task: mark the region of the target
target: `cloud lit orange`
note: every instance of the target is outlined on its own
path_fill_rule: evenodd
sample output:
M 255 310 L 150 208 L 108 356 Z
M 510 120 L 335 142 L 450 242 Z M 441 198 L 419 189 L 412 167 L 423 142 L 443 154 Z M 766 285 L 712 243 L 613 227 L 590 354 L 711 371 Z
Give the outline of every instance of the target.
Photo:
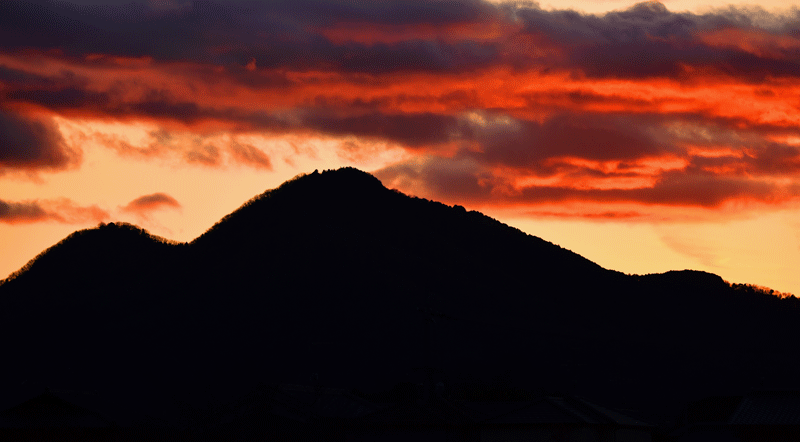
M 373 170 L 388 186 L 454 204 L 468 202 L 487 210 L 509 211 L 534 217 L 630 222 L 725 218 L 794 209 L 800 200 L 800 118 L 800 17 L 797 8 L 783 15 L 733 7 L 705 13 L 675 12 L 655 1 L 601 14 L 587 14 L 568 9 L 542 9 L 534 3 L 492 3 L 478 0 L 357 3 L 328 0 L 299 0 L 292 2 L 178 2 L 168 9 L 151 2 L 137 2 L 128 10 L 110 2 L 105 8 L 84 8 L 81 2 L 28 1 L 0 3 L 0 180 L 31 180 L 44 188 L 53 177 L 84 173 L 94 155 L 114 155 L 129 164 L 168 164 L 210 174 L 246 170 L 271 176 L 299 173 L 298 163 L 324 160 L 331 167 L 379 158 Z M 190 208 L 172 187 L 159 194 L 135 190 L 97 202 L 45 207 L 44 201 L 83 201 L 73 192 L 39 198 L 33 189 L 3 197 L 0 218 L 5 224 L 105 219 L 113 206 L 133 214 L 166 207 Z M 318 141 L 301 149 L 293 140 L 301 139 Z M 158 211 L 161 217 L 180 217 L 171 211 Z

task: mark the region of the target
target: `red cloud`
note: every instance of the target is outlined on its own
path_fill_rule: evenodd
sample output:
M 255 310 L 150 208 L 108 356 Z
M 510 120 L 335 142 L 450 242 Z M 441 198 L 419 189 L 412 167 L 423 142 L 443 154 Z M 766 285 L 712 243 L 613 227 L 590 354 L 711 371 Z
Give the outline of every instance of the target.
M 180 208 L 181 206 L 179 202 L 172 197 L 164 193 L 155 193 L 136 198 L 123 207 L 124 211 L 140 213 L 141 214 L 151 211 L 169 207 L 176 208 Z
M 742 51 L 761 58 L 784 59 L 790 59 L 800 54 L 800 38 L 794 35 L 771 32 L 761 29 L 730 27 L 699 33 L 698 37 L 701 42 L 713 47 L 728 48 Z
M 608 203 L 633 203 L 641 205 L 710 208 L 718 208 L 728 203 L 738 201 L 771 204 L 782 204 L 800 200 L 800 185 L 772 180 L 768 178 L 718 176 L 694 169 L 655 171 L 641 174 L 653 178 L 650 183 L 637 186 L 576 186 L 574 180 L 555 181 L 550 183 L 539 180 L 528 180 L 524 172 L 511 169 L 492 170 L 476 162 L 461 159 L 436 157 L 394 165 L 375 172 L 376 176 L 388 186 L 398 188 L 403 191 L 447 202 L 470 202 L 484 206 L 541 205 L 564 202 Z
M 273 168 L 269 157 L 262 151 L 251 145 L 239 143 L 234 141 L 229 146 L 232 157 L 237 161 L 244 164 L 250 165 L 254 167 L 269 170 Z
M 350 43 L 357 43 L 371 46 L 379 44 L 396 44 L 411 40 L 439 40 L 454 42 L 461 40 L 472 41 L 495 41 L 506 37 L 516 32 L 520 26 L 510 21 L 504 20 L 499 17 L 487 17 L 483 20 L 475 22 L 432 23 L 404 24 L 386 24 L 382 26 L 375 26 L 371 23 L 366 22 L 337 22 L 333 26 L 321 28 L 317 31 L 335 45 L 342 45 Z M 497 14 L 497 11 L 486 5 L 486 12 Z
M 529 211 L 524 214 L 537 218 L 581 218 L 594 220 L 607 221 L 632 220 L 641 219 L 645 219 L 647 215 L 640 212 L 632 211 L 625 211 L 581 212 L 577 212 L 573 213 L 569 212 L 547 211 Z
M 72 224 L 78 224 L 90 221 L 99 222 L 109 218 L 109 214 L 95 205 L 89 206 L 79 206 L 67 199 L 59 199 L 55 200 L 40 200 L 17 202 L 11 202 L 0 200 L 0 221 L 11 224 L 50 221 Z
M 602 15 L 542 9 L 534 4 L 498 5 L 480 1 L 456 0 L 443 6 L 435 0 L 406 1 L 401 11 L 385 2 L 362 4 L 323 0 L 299 0 L 291 2 L 195 3 L 166 12 L 143 8 L 116 15 L 113 9 L 76 11 L 67 3 L 39 5 L 37 11 L 56 25 L 44 29 L 26 18 L 33 5 L 21 2 L 0 6 L 7 27 L 0 28 L 0 125 L 7 125 L 5 144 L 0 143 L 0 168 L 64 168 L 78 163 L 80 154 L 67 148 L 56 127 L 32 112 L 73 118 L 156 123 L 152 144 L 139 149 L 112 137 L 95 139 L 120 152 L 144 157 L 174 155 L 189 163 L 218 167 L 234 162 L 270 170 L 271 158 L 257 147 L 234 141 L 242 132 L 312 134 L 402 146 L 418 159 L 383 169 L 380 176 L 413 192 L 447 200 L 526 205 L 580 201 L 717 208 L 733 200 L 783 204 L 796 198 L 796 189 L 787 183 L 800 176 L 800 106 L 792 97 L 800 96 L 797 16 L 767 16 L 771 29 L 757 27 L 750 11 L 734 9 L 701 15 L 673 12 L 654 2 Z M 586 215 L 619 214 L 617 210 L 586 211 Z

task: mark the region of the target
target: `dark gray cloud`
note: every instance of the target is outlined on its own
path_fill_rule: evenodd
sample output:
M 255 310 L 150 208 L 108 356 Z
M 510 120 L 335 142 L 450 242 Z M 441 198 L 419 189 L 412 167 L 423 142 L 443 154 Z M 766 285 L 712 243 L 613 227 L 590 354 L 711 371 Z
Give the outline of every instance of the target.
M 0 50 L 18 50 L 26 48 L 57 49 L 78 58 L 88 54 L 108 54 L 139 57 L 146 56 L 159 60 L 188 60 L 227 66 L 244 66 L 253 59 L 259 67 L 321 68 L 374 74 L 409 71 L 462 72 L 495 65 L 574 68 L 592 76 L 637 77 L 682 75 L 684 65 L 709 66 L 723 73 L 755 79 L 778 76 L 797 76 L 800 71 L 800 47 L 775 45 L 768 54 L 754 54 L 733 46 L 710 45 L 700 37 L 706 32 L 730 29 L 750 30 L 759 29 L 772 35 L 795 37 L 800 30 L 800 13 L 796 9 L 793 16 L 775 17 L 764 11 L 730 9 L 705 14 L 673 13 L 657 2 L 644 2 L 626 10 L 599 15 L 583 14 L 569 10 L 542 10 L 536 4 L 498 5 L 478 0 L 404 0 L 361 2 L 338 0 L 170 2 L 171 7 L 159 6 L 160 2 L 108 2 L 104 5 L 35 0 L 0 2 Z M 365 32 L 392 27 L 413 27 L 423 25 L 444 30 L 453 25 L 477 26 L 499 22 L 507 31 L 493 40 L 477 40 L 456 35 L 445 40 L 434 35 L 415 35 L 413 31 L 398 41 L 374 44 L 352 41 L 333 42 L 325 37 L 325 29 L 343 24 Z M 541 44 L 557 48 L 563 56 L 551 57 L 516 49 L 513 36 L 537 35 Z M 774 22 L 770 29 L 762 30 L 758 20 Z
M 563 185 L 529 185 L 520 187 L 513 185 L 514 175 L 497 175 L 478 163 L 452 158 L 429 157 L 421 161 L 417 160 L 393 165 L 375 172 L 376 176 L 388 186 L 414 190 L 426 197 L 449 202 L 471 202 L 485 204 L 531 204 L 554 203 L 573 201 L 608 203 L 633 203 L 674 206 L 688 206 L 714 208 L 732 200 L 755 201 L 767 203 L 781 203 L 800 198 L 800 185 L 782 183 L 745 176 L 721 176 L 696 170 L 680 170 L 661 173 L 654 185 L 632 188 L 579 188 Z
M 408 41 L 392 45 L 335 45 L 319 34 L 320 29 L 343 22 L 365 27 L 385 25 L 410 26 L 422 23 L 437 25 L 482 21 L 496 13 L 496 8 L 480 1 L 470 0 L 442 1 L 434 0 L 422 1 L 400 0 L 366 3 L 342 1 L 294 1 L 189 2 L 177 3 L 175 8 L 157 8 L 152 3 L 134 2 L 123 4 L 85 5 L 69 2 L 27 1 L 0 2 L 0 49 L 15 50 L 25 48 L 58 49 L 77 57 L 87 54 L 111 54 L 127 56 L 149 56 L 159 60 L 189 60 L 226 65 L 233 64 L 244 65 L 254 58 L 260 67 L 290 66 L 300 68 L 307 67 L 334 66 L 344 70 L 375 73 L 400 70 L 455 70 L 497 60 L 493 46 L 467 42 Z
M 718 47 L 710 45 L 701 38 L 704 33 L 721 30 L 736 29 L 747 31 L 758 30 L 774 35 L 796 36 L 800 29 L 797 25 L 800 11 L 794 10 L 794 18 L 775 19 L 782 24 L 780 29 L 768 31 L 758 27 L 754 20 L 754 15 L 771 16 L 765 11 L 757 10 L 755 14 L 733 8 L 708 14 L 674 13 L 658 2 L 639 3 L 630 9 L 599 15 L 583 14 L 573 11 L 546 11 L 536 8 L 523 8 L 515 12 L 525 25 L 525 32 L 546 37 L 552 44 L 564 49 L 565 57 L 561 62 L 563 67 L 577 69 L 590 76 L 613 77 L 655 77 L 664 76 L 673 78 L 685 76 L 684 66 L 709 67 L 727 74 L 754 80 L 768 77 L 795 76 L 800 75 L 800 47 L 786 47 L 773 56 L 757 55 L 735 47 L 735 39 L 730 47 Z
M 81 159 L 81 152 L 69 147 L 66 143 L 55 124 L 47 119 L 28 117 L 0 107 L 0 173 L 5 169 L 24 169 L 31 170 L 38 169 L 61 170 L 78 164 Z
M 451 132 L 462 125 L 456 117 L 431 113 L 413 114 L 388 114 L 376 112 L 357 116 L 340 115 L 322 110 L 307 110 L 302 120 L 302 125 L 328 134 L 347 134 L 385 139 L 400 142 L 411 147 L 421 147 L 445 142 L 450 140 L 452 136 Z
M 70 86 L 63 88 L 52 90 L 41 89 L 35 90 L 17 90 L 8 92 L 6 96 L 8 100 L 31 102 L 39 104 L 55 110 L 80 108 L 83 109 L 100 109 L 108 106 L 109 100 L 109 93 L 92 92 L 88 90 Z
M 52 217 L 49 213 L 42 208 L 37 202 L 7 202 L 0 199 L 0 221 L 10 223 L 34 222 L 48 219 Z
M 548 158 L 561 157 L 583 158 L 593 160 L 626 160 L 659 155 L 672 146 L 660 143 L 648 130 L 648 121 L 625 116 L 581 114 L 562 114 L 541 122 L 530 121 L 490 116 L 484 124 L 473 125 L 469 131 L 463 131 L 468 138 L 478 142 L 482 148 L 478 151 L 466 150 L 464 154 L 488 164 L 509 166 L 519 168 L 543 168 L 542 162 Z
M 50 78 L 18 69 L 11 68 L 5 65 L 0 64 L 0 83 L 13 87 L 28 86 L 40 87 L 52 85 L 53 81 Z
M 650 191 L 622 189 L 531 188 L 529 198 L 560 199 L 563 191 L 597 199 L 631 198 L 646 202 L 668 200 L 658 189 L 687 195 L 683 189 L 708 185 L 708 192 L 692 199 L 697 205 L 714 206 L 739 185 L 755 198 L 769 198 L 769 184 L 749 177 L 773 174 L 794 175 L 800 170 L 799 148 L 784 139 L 799 136 L 790 103 L 767 118 L 739 109 L 730 113 L 717 103 L 706 104 L 694 86 L 730 77 L 744 89 L 743 99 L 765 98 L 758 104 L 765 108 L 790 76 L 800 76 L 800 13 L 796 10 L 781 18 L 762 11 L 731 8 L 705 14 L 675 13 L 652 1 L 602 15 L 539 8 L 535 3 L 499 5 L 478 0 L 398 0 L 375 3 L 334 0 L 107 2 L 0 1 L 0 51 L 12 58 L 23 50 L 50 54 L 83 75 L 113 75 L 127 63 L 140 63 L 147 75 L 131 79 L 129 69 L 114 82 L 91 81 L 67 70 L 46 75 L 35 66 L 21 62 L 0 66 L 0 102 L 9 109 L 42 107 L 68 116 L 83 113 L 97 118 L 141 119 L 183 124 L 198 135 L 187 147 L 160 140 L 141 150 L 118 140 L 108 145 L 122 152 L 151 156 L 174 150 L 188 162 L 218 167 L 225 159 L 269 170 L 272 158 L 254 146 L 238 143 L 217 146 L 200 139 L 211 131 L 316 133 L 395 142 L 419 154 L 457 150 L 452 158 L 422 165 L 407 163 L 382 171 L 387 176 L 426 183 L 435 192 L 486 197 L 512 185 L 495 177 L 496 169 L 529 177 L 561 177 L 583 182 L 644 178 L 660 180 Z M 0 136 L 0 167 L 62 169 L 79 161 L 80 154 L 69 150 L 52 124 L 2 110 L 0 122 L 7 129 Z M 642 160 L 664 157 L 685 160 L 681 176 L 642 172 Z M 679 89 L 682 81 L 693 94 L 649 92 L 647 78 L 668 78 L 669 88 Z M 230 97 L 277 92 L 287 95 L 271 103 L 234 103 Z M 597 77 L 632 78 L 636 87 L 630 94 L 617 85 L 591 83 Z M 691 146 L 736 148 L 738 155 L 692 154 Z M 470 81 L 497 72 L 496 97 Z M 536 74 L 553 79 L 553 88 L 515 84 Z M 182 89 L 170 90 L 171 75 L 182 78 Z M 759 84 L 753 96 L 741 81 Z M 718 189 L 705 180 L 722 176 Z M 675 122 L 695 129 L 673 131 Z M 136 62 L 118 57 L 147 57 Z
M 374 172 L 374 175 L 386 185 L 393 188 L 412 189 L 415 195 L 451 202 L 466 201 L 486 201 L 491 199 L 492 191 L 496 188 L 502 187 L 503 179 L 494 176 L 475 162 L 467 159 L 452 159 L 436 157 L 428 157 L 421 161 L 410 161 L 392 165 Z

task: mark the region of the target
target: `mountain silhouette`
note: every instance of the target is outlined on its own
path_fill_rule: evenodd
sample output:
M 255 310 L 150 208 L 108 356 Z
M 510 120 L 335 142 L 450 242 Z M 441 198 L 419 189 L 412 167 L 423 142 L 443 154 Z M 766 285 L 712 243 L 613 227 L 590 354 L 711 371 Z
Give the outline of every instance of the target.
M 111 223 L 74 233 L 42 253 L 0 285 L 0 330 L 4 339 L 4 362 L 0 368 L 0 407 L 7 408 L 39 393 L 45 386 L 65 392 L 73 403 L 94 409 L 122 423 L 146 416 L 179 420 L 184 410 L 224 403 L 260 383 L 283 382 L 307 383 L 311 375 L 326 385 L 378 392 L 400 382 L 440 381 L 449 385 L 489 384 L 506 388 L 547 389 L 578 394 L 660 420 L 687 402 L 709 395 L 737 395 L 755 388 L 798 388 L 792 368 L 800 362 L 792 339 L 799 330 L 797 299 L 775 297 L 752 286 L 730 285 L 716 275 L 692 270 L 652 275 L 627 275 L 606 269 L 570 251 L 475 212 L 409 196 L 384 187 L 377 178 L 353 168 L 301 175 L 248 201 L 189 244 L 162 239 L 128 223 Z

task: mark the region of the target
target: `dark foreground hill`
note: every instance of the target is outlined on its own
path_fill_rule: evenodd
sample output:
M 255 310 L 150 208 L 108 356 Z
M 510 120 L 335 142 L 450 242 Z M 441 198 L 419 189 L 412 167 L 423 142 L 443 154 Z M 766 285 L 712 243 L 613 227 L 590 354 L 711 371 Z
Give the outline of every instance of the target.
M 122 423 L 147 416 L 178 420 L 182 409 L 229 401 L 261 382 L 307 382 L 313 374 L 322 384 L 371 391 L 389 388 L 397 382 L 422 382 L 427 376 L 450 385 L 478 384 L 574 393 L 660 420 L 688 401 L 706 396 L 743 394 L 754 388 L 796 388 L 794 369 L 800 362 L 793 340 L 800 328 L 796 300 L 773 297 L 746 286 L 732 287 L 716 275 L 691 270 L 639 277 L 606 270 L 576 254 L 477 213 L 405 195 L 383 187 L 377 179 L 353 168 L 301 176 L 249 201 L 189 244 L 172 243 L 127 224 L 109 224 L 75 233 L 43 253 L 0 286 L 0 331 L 3 337 L 4 361 L 0 369 L 0 407 L 7 408 L 49 387 Z

